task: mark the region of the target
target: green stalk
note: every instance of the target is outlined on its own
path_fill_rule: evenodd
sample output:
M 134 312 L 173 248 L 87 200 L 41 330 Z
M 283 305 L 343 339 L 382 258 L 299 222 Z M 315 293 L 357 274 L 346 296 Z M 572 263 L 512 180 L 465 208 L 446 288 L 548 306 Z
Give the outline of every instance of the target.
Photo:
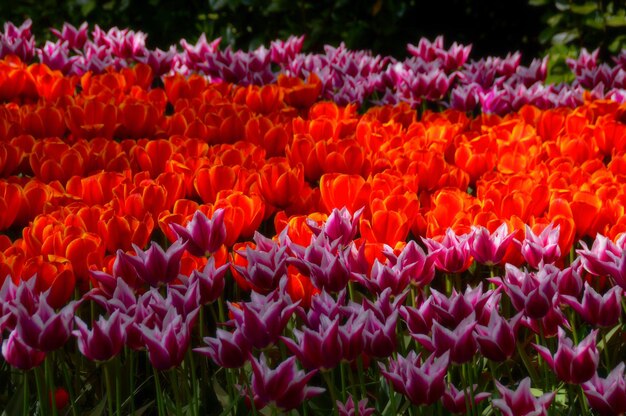
M 129 358 L 129 364 L 130 372 L 129 370 L 130 398 L 131 414 L 135 414 L 135 404 L 134 400 L 135 386 L 135 371 L 136 373 L 135 353 L 127 348 L 126 352 Z
M 52 353 L 45 359 L 44 366 L 46 384 L 50 393 L 51 409 L 53 416 L 58 416 L 58 410 L 56 405 L 55 388 L 53 366 L 53 357 Z
M 343 361 L 340 365 L 341 386 L 342 387 L 341 394 L 343 402 L 344 404 L 346 401 L 346 381 L 345 368 L 345 364 Z
M 198 405 L 197 382 L 195 364 L 193 357 L 192 351 L 188 349 L 187 356 L 189 366 L 191 370 L 192 393 L 191 406 L 192 411 L 191 412 L 191 416 L 197 416 L 199 407 Z
M 30 397 L 28 381 L 28 372 L 24 371 L 22 374 L 23 382 L 23 403 L 22 414 L 23 416 L 27 416 L 31 413 L 29 412 L 30 406 Z
M 41 367 L 37 367 L 32 371 L 34 371 L 36 384 L 37 393 L 42 415 L 48 414 L 48 402 L 44 395 L 42 383 L 41 378 L 42 378 L 41 371 Z
M 102 366 L 104 370 L 106 388 L 107 396 L 107 404 L 109 415 L 113 415 L 113 388 L 112 388 L 110 372 L 108 363 L 103 363 Z
M 122 416 L 121 408 L 122 404 L 121 397 L 121 385 L 120 381 L 121 377 L 121 368 L 120 357 L 114 358 L 115 372 L 115 383 L 116 405 L 116 412 L 117 416 Z
M 169 375 L 170 383 L 174 395 L 176 407 L 176 415 L 178 416 L 182 416 L 182 412 L 180 396 L 180 392 L 178 388 L 177 389 L 178 385 L 176 378 L 175 369 L 171 369 L 173 370 L 168 371 Z
M 152 367 L 155 381 L 156 396 L 158 412 L 158 416 L 165 416 L 167 415 L 164 404 L 163 399 L 163 393 L 160 381 L 159 376 L 158 370 L 154 367 Z
M 76 408 L 76 398 L 72 381 L 69 375 L 68 370 L 66 365 L 62 365 L 63 376 L 69 393 L 70 401 L 70 407 L 72 412 L 72 416 L 78 416 Z
M 322 370 L 321 373 L 329 389 L 329 390 L 331 397 L 333 408 L 333 414 L 338 414 L 337 397 L 337 396 L 334 384 L 330 376 L 330 372 L 326 370 Z
M 367 396 L 367 391 L 365 385 L 364 371 L 362 358 L 360 355 L 357 359 L 357 364 L 359 380 L 362 398 Z

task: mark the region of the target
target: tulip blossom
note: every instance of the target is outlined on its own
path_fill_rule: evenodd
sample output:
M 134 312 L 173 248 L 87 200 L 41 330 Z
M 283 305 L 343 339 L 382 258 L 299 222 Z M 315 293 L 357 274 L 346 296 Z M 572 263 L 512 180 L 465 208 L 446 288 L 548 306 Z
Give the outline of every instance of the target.
M 568 383 L 575 384 L 580 384 L 590 379 L 596 372 L 599 360 L 599 354 L 596 344 L 596 338 L 598 330 L 593 331 L 575 347 L 571 340 L 567 338 L 563 329 L 559 327 L 558 334 L 558 349 L 553 357 L 547 348 L 536 344 L 532 344 L 541 356 L 555 372 L 559 379 Z
M 216 252 L 224 242 L 226 238 L 226 228 L 224 222 L 224 209 L 218 209 L 214 211 L 210 221 L 203 212 L 199 210 L 195 212 L 191 221 L 184 227 L 175 223 L 169 224 L 172 230 L 183 242 L 187 242 L 186 248 L 192 255 L 201 257 Z
M 582 384 L 583 390 L 591 408 L 597 411 L 603 416 L 618 415 L 626 412 L 626 380 L 625 365 L 622 361 L 610 372 L 606 378 L 601 378 L 596 374 L 588 381 Z
M 184 252 L 187 243 L 178 240 L 165 251 L 156 243 L 152 242 L 150 248 L 145 252 L 135 245 L 133 246 L 137 254 L 133 256 L 119 251 L 117 255 L 123 257 L 135 270 L 139 279 L 153 287 L 157 287 L 170 282 L 179 276 L 180 264 L 180 260 Z
M 163 319 L 161 323 L 152 328 L 142 324 L 140 326 L 142 338 L 147 348 L 150 361 L 153 367 L 159 370 L 166 370 L 178 366 L 182 362 L 189 347 L 191 334 L 191 323 L 193 318 L 189 315 L 186 320 L 172 309 L 170 309 Z
M 46 352 L 53 351 L 63 346 L 70 337 L 76 305 L 73 303 L 64 307 L 58 314 L 48 303 L 46 299 L 48 295 L 40 295 L 36 311 L 33 314 L 22 305 L 18 304 L 9 307 L 16 319 L 16 329 L 22 340 L 31 347 Z
M 41 365 L 46 357 L 46 353 L 31 347 L 26 344 L 20 337 L 16 329 L 10 333 L 8 338 L 3 341 L 2 346 L 2 354 L 7 363 L 14 367 L 25 371 Z
M 288 297 L 281 293 L 277 289 L 266 296 L 252 293 L 250 302 L 239 303 L 238 308 L 229 302 L 229 309 L 233 316 L 233 320 L 237 328 L 241 330 L 243 334 L 254 348 L 262 349 L 276 342 L 290 318 L 295 309 L 298 307 L 298 303 L 291 303 L 287 301 Z
M 430 337 L 424 334 L 412 334 L 410 335 L 428 350 L 433 352 L 437 356 L 442 356 L 444 353 L 449 354 L 449 358 L 453 363 L 460 364 L 470 361 L 477 350 L 477 343 L 473 336 L 473 331 L 477 324 L 474 313 L 473 313 L 459 323 L 457 327 L 452 330 L 447 329 L 436 321 L 433 322 L 432 333 Z
M 356 403 L 352 395 L 348 393 L 348 397 L 345 404 L 337 400 L 337 409 L 340 416 L 354 416 L 358 415 L 365 416 L 372 416 L 376 411 L 376 409 L 367 407 L 368 398 L 364 398 Z
M 126 329 L 130 322 L 124 318 L 120 311 L 116 311 L 106 319 L 102 316 L 93 323 L 93 327 L 90 331 L 87 326 L 79 317 L 75 317 L 76 326 L 79 328 L 71 333 L 77 338 L 79 351 L 90 360 L 95 361 L 107 361 L 118 355 L 123 348 L 126 336 Z
M 245 251 L 240 251 L 237 253 L 246 258 L 247 262 L 247 266 L 232 265 L 236 271 L 240 273 L 253 287 L 258 292 L 266 293 L 277 288 L 280 282 L 287 275 L 287 261 L 286 246 L 279 246 L 276 242 L 266 239 L 256 231 L 254 239 L 264 243 L 253 249 L 246 245 Z
M 440 357 L 436 359 L 434 354 L 430 356 L 422 363 L 420 355 L 411 350 L 406 357 L 398 355 L 396 359 L 390 359 L 387 368 L 379 363 L 380 370 L 384 377 L 392 383 L 394 389 L 406 396 L 415 405 L 428 405 L 434 403 L 441 398 L 445 390 L 445 384 L 444 379 L 447 372 L 449 361 L 449 354 L 447 351 Z
M 483 356 L 491 360 L 498 362 L 505 361 L 513 355 L 516 349 L 516 337 L 517 325 L 522 315 L 521 313 L 517 314 L 509 323 L 497 313 L 492 313 L 490 317 L 488 325 L 476 325 L 475 330 L 474 337 L 478 345 L 478 349 Z
M 472 261 L 470 245 L 471 234 L 457 236 L 452 229 L 448 229 L 441 242 L 431 239 L 422 239 L 429 249 L 430 253 L 434 258 L 435 264 L 437 268 L 447 273 L 457 273 L 462 272 L 468 269 Z
M 278 365 L 275 369 L 271 369 L 268 365 L 264 354 L 261 354 L 260 360 L 250 356 L 250 360 L 252 367 L 252 374 L 251 389 L 255 406 L 259 409 L 271 404 L 285 411 L 298 407 L 302 402 L 320 394 L 326 390 L 322 388 L 307 386 L 308 381 L 317 373 L 317 369 L 307 373 L 297 369 L 296 362 L 296 358 L 292 356 Z
M 189 279 L 189 286 L 198 281 L 199 303 L 203 305 L 216 301 L 223 293 L 225 285 L 225 275 L 228 269 L 228 264 L 225 264 L 219 267 L 215 268 L 215 258 L 211 256 L 201 272 L 197 270 L 193 271 Z
M 334 241 L 340 238 L 340 244 L 345 246 L 352 242 L 358 230 L 358 224 L 364 208 L 358 210 L 352 215 L 344 206 L 341 210 L 334 208 L 322 227 L 318 227 L 314 221 L 310 220 L 307 223 L 316 235 L 323 233 L 328 237 L 330 241 Z
M 621 287 L 615 286 L 603 295 L 599 294 L 585 281 L 582 302 L 578 301 L 575 297 L 564 295 L 562 297 L 564 302 L 577 312 L 585 321 L 597 327 L 612 327 L 618 323 L 622 308 L 620 302 L 623 292 Z
M 465 390 L 458 390 L 451 382 L 446 389 L 442 398 L 442 402 L 446 410 L 455 414 L 466 414 L 470 409 L 467 408 L 469 402 L 470 407 L 479 403 L 489 397 L 492 393 L 483 392 L 477 393 L 473 391 L 473 403 L 466 400 L 466 395 L 470 393 Z M 475 390 L 477 386 L 473 385 L 470 389 Z
M 240 329 L 235 329 L 232 333 L 218 328 L 215 337 L 205 337 L 203 340 L 207 346 L 192 349 L 194 351 L 208 357 L 217 365 L 226 368 L 238 368 L 244 365 L 247 359 L 251 346 L 248 341 Z
M 516 232 L 508 233 L 508 228 L 505 222 L 494 231 L 491 235 L 485 227 L 474 228 L 470 238 L 470 253 L 477 262 L 490 266 L 500 263 L 504 257 L 508 248 L 512 242 Z
M 523 271 L 510 264 L 506 264 L 505 268 L 506 272 L 504 278 L 493 281 L 501 284 L 505 292 L 509 297 L 514 307 L 519 311 L 524 311 L 527 316 L 533 319 L 539 319 L 543 317 L 547 314 L 554 304 L 557 291 L 557 285 L 556 281 L 559 271 L 557 268 L 549 264 L 542 267 L 537 273 Z
M 553 227 L 551 223 L 538 235 L 534 234 L 531 228 L 526 225 L 526 238 L 522 243 L 521 250 L 522 254 L 529 265 L 535 269 L 539 267 L 540 261 L 544 264 L 553 263 L 561 257 L 561 251 L 559 245 L 560 226 Z
M 547 415 L 548 410 L 555 396 L 556 392 L 546 393 L 539 397 L 536 397 L 532 394 L 530 386 L 530 378 L 527 377 L 521 381 L 516 390 L 510 390 L 495 380 L 496 386 L 502 398 L 492 400 L 493 406 L 501 411 L 504 416 L 543 416 Z

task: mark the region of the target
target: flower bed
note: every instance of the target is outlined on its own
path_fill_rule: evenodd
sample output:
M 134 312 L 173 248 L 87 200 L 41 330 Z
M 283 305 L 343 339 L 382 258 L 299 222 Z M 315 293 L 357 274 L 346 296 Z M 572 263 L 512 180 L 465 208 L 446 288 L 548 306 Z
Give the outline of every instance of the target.
M 332 411 L 348 414 L 493 414 L 617 414 L 626 411 L 624 360 L 626 143 L 619 60 L 610 83 L 585 84 L 584 77 L 605 71 L 592 53 L 571 62 L 578 79 L 573 86 L 544 86 L 541 63 L 521 68 L 518 55 L 466 64 L 469 49 L 422 41 L 404 62 L 329 47 L 324 55 L 303 56 L 297 38 L 252 53 L 221 51 L 203 41 L 171 55 L 147 50 L 139 33 L 95 30 L 90 41 L 85 28 L 63 27 L 58 44 L 36 49 L 26 24 L 20 28 L 8 24 L 0 43 L 14 54 L 0 61 L 0 282 L 0 332 L 3 336 L 0 401 L 15 413 L 83 413 L 89 410 L 119 414 L 147 411 L 162 414 L 207 414 L 291 411 L 306 415 Z M 455 110 L 414 110 L 421 103 L 453 103 L 475 81 L 484 115 Z M 517 87 L 543 91 L 536 100 L 519 98 Z M 375 92 L 381 93 L 380 106 L 356 107 Z M 372 78 L 393 80 L 382 90 L 368 89 Z M 493 68 L 494 79 L 466 81 Z M 37 53 L 45 64 L 23 63 Z M 368 69 L 352 67 L 357 62 L 368 62 Z

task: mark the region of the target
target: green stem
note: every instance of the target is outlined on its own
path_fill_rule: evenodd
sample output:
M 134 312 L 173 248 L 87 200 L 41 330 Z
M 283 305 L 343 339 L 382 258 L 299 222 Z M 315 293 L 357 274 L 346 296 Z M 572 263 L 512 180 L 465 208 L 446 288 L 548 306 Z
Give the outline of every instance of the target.
M 130 369 L 129 374 L 130 394 L 130 398 L 131 414 L 135 414 L 135 403 L 134 399 L 135 389 L 135 371 L 136 373 L 135 353 L 129 349 L 127 349 L 127 353 L 129 358 L 129 367 Z
M 105 380 L 107 395 L 107 403 L 109 415 L 113 415 L 113 390 L 112 386 L 111 381 L 110 371 L 108 363 L 103 363 L 102 366 L 104 370 Z
M 235 391 L 236 391 L 235 386 L 235 381 L 231 372 L 230 369 L 225 368 L 224 371 L 226 372 L 228 392 L 229 396 L 229 399 L 234 403 L 236 402 Z M 232 406 L 231 407 L 231 412 L 233 416 L 237 414 L 235 405 L 234 405 Z M 253 396 L 251 399 L 253 403 Z M 252 395 L 252 391 L 250 394 Z
M 23 416 L 27 416 L 31 413 L 29 412 L 30 406 L 30 397 L 28 381 L 28 372 L 24 371 L 22 374 L 23 378 L 23 403 L 22 414 Z
M 357 357 L 357 363 L 359 382 L 362 397 L 367 397 L 367 391 L 365 385 L 365 381 L 363 363 L 362 356 Z
M 529 358 L 520 343 L 517 343 L 516 347 L 519 355 L 531 378 L 534 386 L 538 386 L 539 378 L 535 368 L 532 365 Z
M 163 400 L 163 394 L 158 371 L 155 367 L 152 367 L 155 381 L 156 396 L 158 412 L 158 416 L 166 416 L 166 413 Z
M 53 365 L 53 355 L 51 352 L 50 355 L 46 358 L 44 363 L 46 384 L 48 388 L 50 399 L 51 405 L 51 409 L 53 416 L 58 416 L 58 411 L 56 403 L 55 390 L 54 376 Z
M 120 358 L 116 357 L 114 360 L 115 370 L 115 383 L 116 405 L 116 412 L 117 416 L 121 416 L 122 414 L 121 407 L 122 403 L 121 398 L 121 382 L 120 384 L 121 376 L 121 368 Z
M 331 374 L 330 371 L 323 370 L 325 371 L 321 371 L 322 376 L 324 379 L 329 389 L 329 390 L 331 397 L 333 408 L 333 414 L 338 414 L 337 397 L 337 396 L 334 384 L 331 378 Z
M 341 386 L 342 387 L 341 392 L 342 400 L 344 404 L 346 401 L 346 394 L 347 390 L 346 386 L 346 382 L 345 367 L 346 363 L 342 362 L 340 365 Z
M 175 400 L 176 408 L 176 415 L 178 416 L 182 416 L 182 410 L 180 396 L 180 390 L 178 387 L 178 383 L 176 379 L 175 369 L 173 369 L 169 371 L 168 370 L 170 382 L 170 385 L 173 391 Z
M 78 416 L 76 405 L 76 398 L 71 378 L 70 378 L 67 367 L 66 365 L 62 365 L 63 376 L 65 381 L 65 384 L 67 388 L 69 393 L 70 403 L 70 408 L 72 412 L 72 416 Z
M 607 371 L 611 369 L 609 353 L 608 352 L 608 348 L 606 336 L 606 332 L 603 330 L 601 330 L 603 343 L 603 353 L 607 370 Z
M 195 364 L 192 352 L 190 349 L 187 354 L 189 366 L 191 370 L 192 395 L 191 406 L 192 411 L 191 414 L 193 416 L 198 416 L 198 405 L 197 382 Z
M 39 404 L 40 406 L 42 415 L 48 414 L 48 402 L 45 397 L 43 391 L 41 370 L 40 366 L 34 369 L 36 386 Z

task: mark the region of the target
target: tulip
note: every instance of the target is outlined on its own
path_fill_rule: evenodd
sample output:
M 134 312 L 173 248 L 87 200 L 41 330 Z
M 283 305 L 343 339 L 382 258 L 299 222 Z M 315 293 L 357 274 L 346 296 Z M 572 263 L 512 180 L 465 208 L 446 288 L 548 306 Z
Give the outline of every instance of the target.
M 474 337 L 478 345 L 478 349 L 482 355 L 491 360 L 498 362 L 505 361 L 513 355 L 516 349 L 516 335 L 517 325 L 522 315 L 518 314 L 508 322 L 497 313 L 492 313 L 490 317 L 488 325 L 476 325 L 475 330 Z
M 446 410 L 455 414 L 466 414 L 470 409 L 467 408 L 466 394 L 469 393 L 465 390 L 458 390 L 451 382 L 443 394 L 442 402 Z M 482 392 L 479 393 L 473 392 L 473 403 L 469 403 L 470 408 L 489 397 L 492 393 Z M 473 385 L 470 389 L 475 390 L 477 386 Z
M 536 344 L 532 344 L 541 356 L 553 370 L 559 379 L 568 383 L 575 384 L 580 384 L 591 379 L 596 372 L 599 360 L 599 354 L 595 341 L 598 330 L 593 331 L 575 347 L 570 339 L 566 337 L 564 330 L 559 327 L 558 332 L 558 348 L 556 353 L 553 357 L 549 350 L 545 347 Z
M 115 311 L 107 320 L 102 315 L 97 321 L 93 323 L 93 327 L 90 331 L 87 326 L 79 317 L 74 317 L 78 329 L 71 332 L 77 339 L 80 352 L 88 359 L 94 361 L 107 361 L 119 354 L 124 345 L 126 337 L 126 329 L 130 322 L 124 318 L 120 311 Z
M 287 261 L 286 246 L 280 246 L 275 242 L 264 237 L 260 233 L 256 232 L 254 237 L 258 247 L 253 249 L 246 245 L 245 252 L 239 251 L 237 253 L 246 258 L 247 262 L 247 266 L 232 265 L 236 271 L 240 273 L 252 286 L 256 291 L 266 293 L 277 288 L 280 282 L 287 275 Z
M 494 293 L 494 291 L 483 292 L 482 286 L 482 282 L 474 288 L 467 286 L 464 294 L 459 294 L 454 288 L 449 298 L 435 289 L 431 289 L 431 295 L 430 304 L 434 313 L 433 318 L 446 327 L 455 327 L 464 319 L 474 312 L 477 317 L 481 317 L 483 313 L 483 309 Z
M 218 209 L 213 212 L 212 218 L 209 220 L 204 213 L 198 210 L 193 216 L 192 220 L 184 227 L 175 223 L 169 224 L 172 230 L 183 242 L 187 242 L 186 248 L 190 254 L 200 257 L 215 253 L 221 246 L 224 242 L 226 237 L 226 228 L 223 221 L 224 213 L 224 209 Z
M 321 315 L 319 327 L 315 330 L 305 327 L 302 331 L 294 328 L 293 333 L 297 339 L 297 343 L 288 337 L 280 337 L 289 349 L 303 364 L 306 368 L 328 370 L 334 368 L 344 359 L 355 359 L 363 348 L 363 331 L 365 324 L 364 317 L 357 318 L 356 322 L 352 319 L 340 328 L 340 321 L 338 317 L 332 319 Z
M 553 227 L 550 223 L 539 235 L 535 235 L 530 227 L 526 224 L 526 238 L 522 243 L 521 252 L 528 264 L 535 269 L 539 267 L 540 261 L 544 264 L 553 263 L 561 257 L 561 251 L 559 245 L 560 226 Z
M 340 244 L 343 246 L 347 246 L 355 237 L 358 230 L 358 224 L 364 208 L 362 208 L 356 211 L 353 215 L 344 207 L 340 210 L 334 207 L 322 227 L 318 227 L 314 221 L 308 219 L 307 223 L 316 235 L 323 233 L 328 237 L 331 242 L 340 239 Z
M 266 296 L 252 292 L 250 302 L 240 303 L 238 308 L 229 302 L 229 309 L 232 315 L 236 328 L 240 329 L 251 345 L 258 349 L 262 349 L 276 342 L 286 325 L 295 309 L 298 307 L 298 303 L 291 303 L 287 301 L 288 297 L 281 293 L 280 294 L 278 289 Z
M 555 296 L 557 293 L 557 286 L 556 281 L 559 271 L 555 266 L 549 265 L 544 266 L 536 273 L 529 273 L 519 269 L 509 263 L 504 266 L 506 271 L 504 279 L 498 279 L 493 281 L 501 284 L 516 310 L 520 311 L 524 311 L 527 316 L 533 319 L 539 319 L 545 316 L 550 310 L 554 304 Z
M 582 302 L 579 302 L 575 297 L 566 295 L 562 296 L 563 301 L 575 310 L 582 318 L 582 319 L 596 327 L 613 327 L 618 323 L 621 312 L 621 300 L 623 291 L 620 286 L 615 286 L 603 295 L 599 294 L 585 281 Z
M 582 384 L 583 390 L 591 407 L 603 416 L 618 415 L 626 413 L 626 375 L 625 371 L 626 365 L 622 361 L 610 372 L 606 378 L 601 378 L 596 374 L 588 381 Z
M 244 365 L 247 359 L 251 346 L 241 330 L 236 328 L 232 333 L 218 328 L 215 337 L 206 337 L 202 340 L 208 346 L 199 348 L 194 348 L 193 351 L 211 358 L 216 365 L 226 368 L 238 368 Z
M 451 361 L 457 364 L 461 364 L 469 361 L 473 357 L 477 350 L 477 343 L 473 336 L 473 331 L 477 324 L 474 312 L 472 314 L 459 323 L 457 327 L 452 330 L 447 329 L 436 321 L 433 322 L 431 338 L 424 334 L 412 334 L 410 335 L 428 350 L 434 352 L 434 355 L 441 356 L 448 353 Z
M 512 242 L 516 232 L 508 233 L 508 228 L 505 222 L 491 234 L 486 228 L 482 227 L 478 228 L 474 227 L 470 239 L 470 251 L 475 260 L 480 263 L 488 266 L 492 266 L 501 262 L 508 248 Z
M 18 304 L 9 307 L 16 318 L 16 329 L 21 339 L 30 347 L 42 351 L 47 352 L 55 350 L 63 346 L 69 338 L 76 305 L 73 303 L 64 307 L 58 314 L 47 302 L 47 294 L 41 294 L 39 299 L 36 311 L 33 313 L 22 305 Z
M 379 365 L 381 372 L 386 379 L 392 383 L 394 389 L 399 392 L 408 397 L 411 402 L 416 405 L 429 405 L 434 403 L 442 397 L 445 389 L 445 384 L 444 379 L 447 372 L 449 361 L 449 352 L 446 352 L 440 357 L 436 359 L 434 354 L 430 356 L 422 363 L 419 355 L 411 350 L 406 357 L 398 355 L 396 359 L 390 359 L 386 369 L 381 362 Z
M 430 253 L 434 258 L 434 261 L 437 268 L 448 273 L 458 273 L 467 270 L 471 263 L 472 259 L 470 251 L 470 242 L 471 234 L 457 236 L 451 228 L 448 228 L 444 237 L 440 242 L 430 239 L 422 239 L 429 249 Z
M 161 323 L 153 328 L 147 326 L 142 324 L 140 326 L 143 341 L 148 351 L 148 355 L 152 366 L 158 370 L 167 370 L 177 366 L 182 362 L 189 347 L 190 340 L 191 323 L 192 319 L 190 315 L 185 319 L 174 311 L 170 309 Z
M 219 267 L 215 268 L 215 257 L 211 256 L 201 272 L 195 269 L 192 273 L 189 280 L 189 285 L 195 284 L 193 283 L 197 281 L 199 286 L 199 303 L 205 305 L 216 301 L 223 293 L 225 285 L 225 275 L 228 269 L 229 265 L 225 264 Z
M 502 398 L 492 400 L 493 406 L 501 411 L 504 416 L 545 416 L 555 396 L 556 392 L 546 393 L 537 398 L 532 394 L 530 386 L 530 378 L 527 377 L 521 381 L 518 387 L 515 391 L 509 389 L 495 380 L 496 386 Z
M 33 348 L 27 345 L 19 336 L 17 330 L 15 330 L 10 333 L 9 338 L 4 340 L 2 346 L 2 354 L 7 363 L 16 368 L 26 371 L 39 366 L 44 360 L 46 356 L 46 353 Z
M 157 287 L 168 283 L 177 278 L 180 270 L 180 261 L 186 247 L 187 243 L 178 240 L 165 251 L 156 243 L 152 242 L 150 248 L 144 252 L 140 248 L 133 244 L 133 247 L 138 255 L 134 256 L 118 251 L 118 256 L 122 257 L 135 268 L 138 278 L 153 287 Z
M 299 406 L 302 402 L 322 393 L 325 389 L 317 387 L 310 387 L 306 385 L 311 378 L 317 373 L 317 369 L 307 373 L 297 369 L 295 357 L 291 357 L 281 363 L 274 369 L 270 369 L 263 353 L 258 360 L 250 355 L 250 360 L 252 367 L 252 378 L 251 385 L 254 403 L 256 408 L 261 409 L 270 403 L 285 411 L 293 409 Z
M 348 398 L 345 404 L 337 400 L 337 409 L 340 416 L 372 416 L 376 411 L 376 409 L 367 407 L 368 399 L 366 398 L 362 399 L 355 404 L 355 401 L 352 394 L 348 394 Z

